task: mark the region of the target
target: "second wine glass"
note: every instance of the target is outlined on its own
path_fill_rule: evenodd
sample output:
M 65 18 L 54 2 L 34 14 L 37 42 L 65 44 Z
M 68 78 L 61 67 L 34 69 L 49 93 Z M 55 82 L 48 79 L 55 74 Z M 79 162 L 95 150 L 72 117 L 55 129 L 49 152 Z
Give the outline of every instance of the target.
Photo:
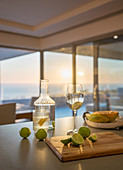
M 67 86 L 66 93 L 66 103 L 69 107 L 69 108 L 73 110 L 74 122 L 74 129 L 69 131 L 68 133 L 71 132 L 69 133 L 75 132 L 77 131 L 76 126 L 76 120 L 77 110 L 83 105 L 84 99 L 83 89 L 82 84 L 75 84 L 77 85 L 72 84 L 68 84 Z

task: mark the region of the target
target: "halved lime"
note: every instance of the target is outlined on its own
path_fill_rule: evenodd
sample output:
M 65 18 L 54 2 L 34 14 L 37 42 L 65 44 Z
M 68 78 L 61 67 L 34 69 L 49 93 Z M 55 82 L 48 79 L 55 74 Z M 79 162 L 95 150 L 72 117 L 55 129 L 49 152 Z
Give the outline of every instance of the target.
M 20 136 L 24 138 L 27 138 L 31 133 L 30 129 L 26 127 L 25 127 L 21 128 L 21 130 L 19 132 Z
M 83 137 L 79 134 L 78 133 L 74 133 L 72 136 L 71 140 L 73 144 L 77 146 L 77 145 L 81 145 L 84 141 Z
M 91 135 L 87 138 L 93 142 L 97 141 L 97 135 L 95 133 Z
M 66 145 L 71 142 L 71 137 L 66 139 L 61 140 L 62 143 Z
M 89 128 L 85 127 L 80 127 L 78 131 L 79 134 L 84 138 L 86 138 L 90 136 L 91 132 Z
M 82 103 L 78 101 L 79 102 L 74 102 L 76 103 L 72 104 L 72 110 L 77 110 L 81 107 L 83 103 Z
M 35 135 L 37 139 L 42 140 L 46 138 L 47 136 L 47 131 L 46 133 L 45 129 L 39 129 L 36 133 Z
M 41 127 L 42 126 L 48 118 L 41 118 L 38 123 Z

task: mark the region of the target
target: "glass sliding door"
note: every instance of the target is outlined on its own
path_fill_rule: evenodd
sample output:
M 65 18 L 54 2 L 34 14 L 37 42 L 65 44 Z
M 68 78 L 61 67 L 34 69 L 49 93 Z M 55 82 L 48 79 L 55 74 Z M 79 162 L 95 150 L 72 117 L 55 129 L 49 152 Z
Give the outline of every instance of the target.
M 123 41 L 121 42 L 117 42 L 116 40 L 116 42 L 108 44 L 102 45 L 100 46 L 99 51 L 99 91 L 100 97 L 99 102 L 101 105 L 100 110 L 114 110 L 123 111 Z
M 88 111 L 92 111 L 94 106 L 93 105 L 93 45 L 92 43 L 88 43 L 83 45 L 77 46 L 76 51 L 76 74 L 77 83 L 81 83 L 83 85 L 84 95 L 84 102 L 83 106 L 79 109 L 77 114 L 80 115 L 82 115 L 83 112 Z
M 66 47 L 68 48 L 62 48 L 52 51 L 48 51 L 44 52 L 44 78 L 49 80 L 49 94 L 55 101 L 56 102 L 55 115 L 56 118 L 63 117 L 72 116 L 72 112 L 70 108 L 66 105 L 65 100 L 66 85 L 69 83 L 72 83 L 72 48 L 70 47 Z

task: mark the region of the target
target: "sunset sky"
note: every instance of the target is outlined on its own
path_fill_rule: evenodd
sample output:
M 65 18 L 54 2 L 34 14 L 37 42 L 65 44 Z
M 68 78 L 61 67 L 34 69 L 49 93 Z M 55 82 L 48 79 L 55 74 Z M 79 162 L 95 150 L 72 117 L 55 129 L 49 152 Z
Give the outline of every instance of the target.
M 2 61 L 1 64 L 1 82 L 4 84 L 38 84 L 39 82 L 39 52 L 35 53 Z M 50 83 L 71 83 L 72 79 L 72 55 L 70 54 L 59 53 L 53 52 L 45 52 L 44 55 L 44 74 L 45 78 L 50 80 Z M 99 59 L 99 82 L 102 83 L 123 83 L 123 61 L 119 60 L 101 59 L 103 58 Z M 92 57 L 84 56 L 77 55 L 77 81 L 78 83 L 87 84 L 93 84 L 93 59 Z
M 3 60 L 1 63 L 1 79 L 2 83 L 7 84 L 37 84 L 39 81 L 39 54 L 38 52 L 36 53 L 30 54 L 14 58 L 9 59 L 7 60 Z

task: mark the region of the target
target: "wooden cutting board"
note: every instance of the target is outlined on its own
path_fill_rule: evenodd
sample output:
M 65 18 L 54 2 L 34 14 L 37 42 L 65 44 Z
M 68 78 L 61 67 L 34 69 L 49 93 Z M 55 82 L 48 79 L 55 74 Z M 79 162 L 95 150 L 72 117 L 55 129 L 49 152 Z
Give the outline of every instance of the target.
M 112 132 L 103 132 L 99 133 L 96 133 L 98 138 L 98 140 L 94 143 L 91 145 L 93 146 L 92 148 L 86 139 L 82 146 L 77 147 L 69 144 L 70 145 L 65 145 L 60 142 L 61 139 L 69 138 L 69 136 L 61 136 L 48 138 L 47 137 L 45 141 L 47 144 L 57 156 L 61 161 L 68 161 L 82 159 L 96 157 L 110 155 L 119 154 L 123 153 L 123 137 L 119 136 L 120 135 L 115 134 Z

